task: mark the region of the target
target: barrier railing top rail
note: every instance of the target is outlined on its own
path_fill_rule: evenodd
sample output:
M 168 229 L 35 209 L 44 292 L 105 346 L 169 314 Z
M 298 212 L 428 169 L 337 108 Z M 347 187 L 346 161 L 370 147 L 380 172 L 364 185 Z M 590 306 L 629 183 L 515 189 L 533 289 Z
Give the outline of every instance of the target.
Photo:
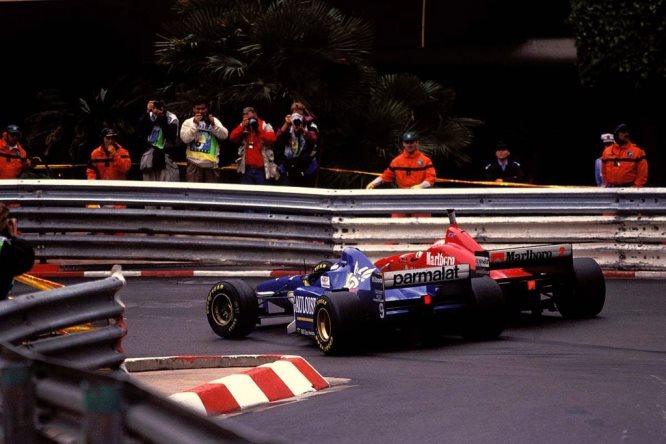
M 220 184 L 170 183 L 119 181 L 41 180 L 0 180 L 0 201 L 32 206 L 84 206 L 90 203 L 101 205 L 123 204 L 129 207 L 166 206 L 177 208 L 203 208 L 208 210 L 263 211 L 285 214 L 315 214 L 341 216 L 364 215 L 368 216 L 399 212 L 427 212 L 445 214 L 446 208 L 455 208 L 458 214 L 544 214 L 597 214 L 608 211 L 625 212 L 666 213 L 666 188 L 602 188 L 590 187 L 507 189 L 484 188 L 407 190 L 389 189 L 363 190 L 342 190 Z
M 77 284 L 39 292 L 20 295 L 0 302 L 0 341 L 10 343 L 20 348 L 31 350 L 45 356 L 57 356 L 68 361 L 72 366 L 85 369 L 118 368 L 125 358 L 122 348 L 121 342 L 127 331 L 124 322 L 124 305 L 116 293 L 125 286 L 126 282 L 119 267 L 112 270 L 112 276 L 102 280 Z M 73 333 L 65 329 L 89 323 L 90 327 Z

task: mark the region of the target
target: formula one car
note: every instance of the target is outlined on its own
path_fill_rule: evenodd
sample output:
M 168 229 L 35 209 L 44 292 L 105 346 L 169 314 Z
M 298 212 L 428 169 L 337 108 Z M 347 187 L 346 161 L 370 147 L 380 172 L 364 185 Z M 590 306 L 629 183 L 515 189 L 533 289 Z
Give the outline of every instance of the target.
M 438 332 L 440 327 L 458 325 L 457 332 L 470 339 L 493 339 L 501 334 L 504 324 L 504 299 L 499 285 L 488 276 L 471 277 L 469 264 L 433 265 L 422 268 L 381 272 L 359 249 L 349 247 L 344 249 L 339 262 L 324 261 L 317 265 L 312 273 L 281 277 L 263 282 L 253 289 L 245 282 L 237 279 L 218 282 L 209 292 L 206 307 L 207 319 L 214 332 L 223 338 L 240 338 L 249 334 L 258 322 L 274 316 L 287 314 L 293 316 L 287 331 L 313 337 L 321 350 L 329 355 L 350 352 L 366 333 L 382 326 L 417 326 L 428 335 Z
M 573 258 L 572 244 L 559 244 L 495 250 L 485 250 L 466 232 L 457 225 L 454 210 L 448 210 L 450 225 L 446 231 L 444 239 L 438 240 L 425 251 L 396 255 L 378 260 L 375 264 L 378 269 L 384 272 L 434 266 L 453 266 L 461 264 L 469 264 L 476 275 L 488 275 L 502 288 L 508 309 L 517 312 L 530 310 L 534 315 L 540 315 L 544 310 L 557 311 L 565 318 L 592 318 L 600 313 L 605 303 L 605 281 L 601 269 L 593 258 Z

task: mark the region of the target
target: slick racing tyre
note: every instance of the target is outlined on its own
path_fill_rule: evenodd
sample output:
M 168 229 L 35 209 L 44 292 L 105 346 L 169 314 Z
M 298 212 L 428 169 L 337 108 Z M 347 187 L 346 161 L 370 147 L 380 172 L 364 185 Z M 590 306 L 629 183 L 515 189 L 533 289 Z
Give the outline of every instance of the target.
M 588 318 L 592 318 L 598 315 L 603 308 L 605 301 L 605 281 L 602 270 L 594 259 L 590 258 L 573 258 L 573 275 L 570 279 L 558 284 L 554 286 L 554 296 L 556 307 L 563 317 L 577 319 Z
M 357 295 L 349 292 L 335 292 L 318 298 L 315 305 L 314 316 L 314 330 L 316 343 L 323 352 L 330 355 L 337 355 L 347 353 L 351 350 L 359 330 L 358 325 L 360 318 L 360 302 Z
M 233 339 L 245 337 L 253 330 L 257 322 L 258 314 L 258 301 L 252 288 L 242 280 L 236 279 L 232 279 L 225 281 L 221 281 L 214 285 L 209 292 L 206 305 L 206 313 L 209 324 L 216 334 L 224 338 Z
M 489 277 L 485 276 L 471 279 L 471 287 L 473 299 L 472 306 L 468 316 L 463 322 L 462 329 L 462 334 L 465 339 L 470 340 L 488 340 L 495 339 L 500 336 L 504 328 L 506 320 L 506 308 L 505 301 L 502 290 L 497 282 Z

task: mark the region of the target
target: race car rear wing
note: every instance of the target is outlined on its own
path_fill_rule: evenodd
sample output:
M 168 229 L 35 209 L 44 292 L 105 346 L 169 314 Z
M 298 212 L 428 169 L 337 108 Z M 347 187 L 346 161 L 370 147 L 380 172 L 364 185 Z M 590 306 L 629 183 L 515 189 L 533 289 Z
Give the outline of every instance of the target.
M 533 271 L 546 271 L 550 269 L 571 266 L 573 255 L 571 244 L 555 244 L 551 245 L 480 251 L 475 253 L 476 272 L 479 274 L 488 274 L 491 270 L 515 268 L 524 268 Z
M 458 264 L 450 266 L 432 267 L 414 269 L 402 270 L 383 273 L 384 285 L 384 289 L 411 287 L 469 279 L 470 275 L 470 268 L 469 264 Z

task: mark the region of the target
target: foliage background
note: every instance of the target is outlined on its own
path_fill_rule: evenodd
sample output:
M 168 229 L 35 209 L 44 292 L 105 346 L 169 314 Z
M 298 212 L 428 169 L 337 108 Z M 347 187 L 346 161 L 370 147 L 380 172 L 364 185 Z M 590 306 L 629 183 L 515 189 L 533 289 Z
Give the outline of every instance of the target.
M 328 0 L 348 17 L 356 17 L 372 23 L 375 36 L 370 53 L 358 59 L 375 71 L 375 77 L 389 76 L 419 79 L 424 90 L 430 90 L 429 81 L 440 86 L 441 93 L 453 100 L 448 116 L 485 122 L 482 126 L 464 125 L 474 135 L 470 145 L 437 157 L 438 171 L 443 177 L 479 180 L 483 166 L 492 158 L 494 144 L 499 138 L 513 145 L 512 155 L 523 163 L 536 184 L 593 185 L 593 164 L 600 151 L 599 134 L 624 121 L 632 127 L 635 140 L 649 152 L 651 185 L 665 185 L 664 148 L 666 144 L 666 113 L 663 76 L 663 34 L 659 19 L 663 21 L 663 0 L 648 2 L 605 2 L 556 0 L 552 2 L 473 0 L 466 2 L 428 2 L 426 49 L 419 48 L 421 0 L 386 0 L 379 9 L 374 2 L 351 0 Z M 165 80 L 186 81 L 155 61 L 155 42 L 171 35 L 174 0 L 107 0 L 94 3 L 86 0 L 62 0 L 36 2 L 0 2 L 0 15 L 3 19 L 3 73 L 1 85 L 0 125 L 19 123 L 30 140 L 29 151 L 40 156 L 45 152 L 56 162 L 78 155 L 84 156 L 99 143 L 99 126 L 122 117 L 123 141 L 136 157 L 144 148 L 132 133 L 134 123 L 143 110 L 147 99 L 166 86 Z M 399 101 L 371 102 L 372 91 L 380 89 L 385 79 L 361 91 L 363 100 L 376 107 L 345 107 L 335 114 L 330 107 L 310 104 L 326 133 L 324 157 L 334 166 L 350 160 L 367 170 L 375 160 L 378 172 L 387 164 L 381 154 L 398 149 L 396 136 L 405 124 L 404 108 L 419 121 L 428 113 L 415 112 L 412 107 Z M 490 51 L 499 45 L 510 50 L 530 38 L 575 37 L 584 63 L 594 60 L 593 68 L 567 63 L 511 62 L 493 59 L 468 63 L 466 51 Z M 278 95 L 260 109 L 263 117 L 276 123 L 284 114 L 291 97 Z M 625 72 L 613 67 L 625 58 L 648 69 L 648 77 L 640 77 L 641 66 Z M 174 107 L 187 98 L 174 88 L 162 91 Z M 287 60 L 308 48 L 293 44 L 288 52 L 272 53 Z M 221 116 L 233 124 L 240 108 L 224 110 L 220 102 Z M 348 141 L 364 139 L 363 150 L 346 150 Z M 639 50 L 649 44 L 654 49 L 643 64 Z M 606 23 L 621 33 L 617 38 L 602 33 Z M 262 77 L 287 79 L 282 72 L 269 71 Z M 249 29 L 258 35 L 246 37 L 261 44 L 259 29 Z M 585 73 L 595 74 L 596 82 L 585 82 Z M 355 123 L 345 128 L 330 119 Z M 374 129 L 376 124 L 393 131 Z M 393 123 L 386 115 L 399 116 Z M 272 91 L 276 82 L 266 82 Z M 434 98 L 444 104 L 448 99 Z M 578 32 L 589 27 L 586 35 Z

